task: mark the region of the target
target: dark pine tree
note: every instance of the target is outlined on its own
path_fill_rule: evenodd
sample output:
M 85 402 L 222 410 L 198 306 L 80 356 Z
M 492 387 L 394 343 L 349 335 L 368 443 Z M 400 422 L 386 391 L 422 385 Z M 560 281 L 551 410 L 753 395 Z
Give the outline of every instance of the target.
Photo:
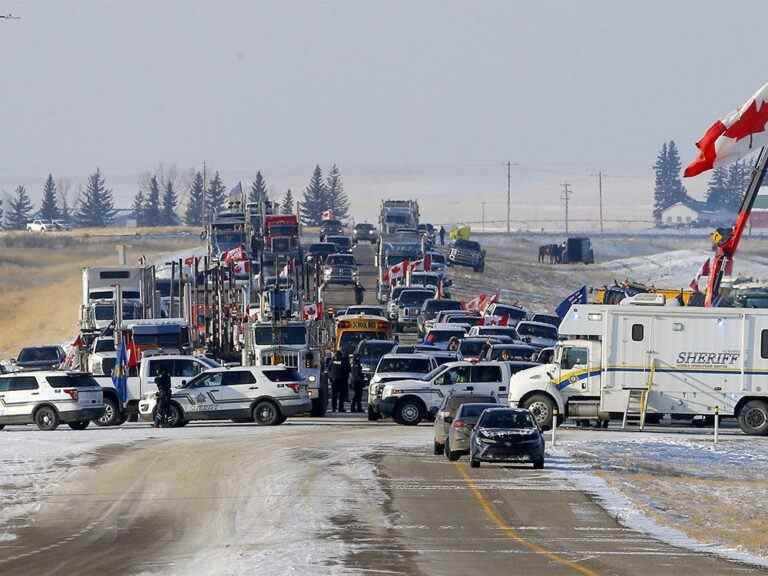
M 157 177 L 153 175 L 150 179 L 147 192 L 144 215 L 144 225 L 150 227 L 156 227 L 162 225 L 160 199 L 160 187 Z
M 679 202 L 685 201 L 687 197 L 687 192 L 681 180 L 682 167 L 678 150 L 674 141 L 669 141 L 667 148 L 667 170 L 668 180 L 667 184 L 668 188 L 668 196 L 670 201 L 670 205 Z
M 292 214 L 294 210 L 294 201 L 291 189 L 288 189 L 282 200 L 281 207 L 281 212 L 284 214 Z
M 208 188 L 208 192 L 206 200 L 206 212 L 209 217 L 218 212 L 222 208 L 227 192 L 225 187 L 221 179 L 219 172 L 216 172 Z
M 732 212 L 737 212 L 748 183 L 749 165 L 745 162 L 736 161 L 727 168 L 727 193 L 721 207 Z
M 260 203 L 268 198 L 266 182 L 261 172 L 257 170 L 257 174 L 249 192 L 248 203 Z
M 1 231 L 4 227 L 4 215 L 3 200 L 4 199 L 0 198 L 0 229 Z
M 97 167 L 96 172 L 89 176 L 86 188 L 79 198 L 79 207 L 76 218 L 79 225 L 85 227 L 104 227 L 109 225 L 113 222 L 115 214 L 112 191 L 106 187 L 105 180 Z
M 304 192 L 301 207 L 301 220 L 305 225 L 316 226 L 321 223 L 321 216 L 327 205 L 326 196 L 326 189 L 319 164 L 314 170 L 309 183 Z
M 344 190 L 343 180 L 340 172 L 336 164 L 333 164 L 326 180 L 326 209 L 332 210 L 336 219 L 342 221 L 348 218 L 349 214 L 349 201 Z
M 727 198 L 729 193 L 728 186 L 728 170 L 721 166 L 715 168 L 712 172 L 708 185 L 706 197 L 706 203 L 709 210 L 718 210 L 724 208 L 727 203 Z
M 38 214 L 41 219 L 49 221 L 53 220 L 57 220 L 62 217 L 57 204 L 57 195 L 55 181 L 50 173 L 44 185 L 41 205 Z
M 657 226 L 661 224 L 662 214 L 663 210 L 669 206 L 665 183 L 667 179 L 667 145 L 665 142 L 657 156 L 653 169 L 655 174 L 654 197 L 654 203 L 653 216 Z
M 133 218 L 134 218 L 138 227 L 145 226 L 146 199 L 144 195 L 143 191 L 140 187 L 134 198 L 131 209 Z
M 26 225 L 30 218 L 33 210 L 33 205 L 24 187 L 25 186 L 18 186 L 15 191 L 13 196 L 8 202 L 8 207 L 6 213 L 6 228 L 13 230 L 22 230 L 26 228 Z
M 197 172 L 191 185 L 189 191 L 189 198 L 185 214 L 185 220 L 187 225 L 192 226 L 198 226 L 202 225 L 202 220 L 205 198 L 205 194 L 203 177 L 201 173 Z
M 179 219 L 176 213 L 176 208 L 178 203 L 178 199 L 172 181 L 168 180 L 164 189 L 162 211 L 161 217 L 163 225 L 170 226 L 178 225 Z

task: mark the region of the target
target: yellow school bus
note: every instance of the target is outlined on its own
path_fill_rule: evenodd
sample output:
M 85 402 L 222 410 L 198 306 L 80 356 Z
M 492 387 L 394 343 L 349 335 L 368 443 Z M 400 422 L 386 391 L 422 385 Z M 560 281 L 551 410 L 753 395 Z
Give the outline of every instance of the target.
M 392 331 L 391 323 L 380 316 L 362 315 L 339 316 L 336 320 L 335 335 L 335 344 L 334 351 L 340 351 L 344 354 L 352 354 L 360 341 L 373 339 L 382 340 L 390 340 Z

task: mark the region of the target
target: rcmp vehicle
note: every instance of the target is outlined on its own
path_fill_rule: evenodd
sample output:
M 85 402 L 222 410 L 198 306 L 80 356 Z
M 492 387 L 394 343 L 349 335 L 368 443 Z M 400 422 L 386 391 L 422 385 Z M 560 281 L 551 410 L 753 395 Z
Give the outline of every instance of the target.
M 391 325 L 389 321 L 379 316 L 357 315 L 343 315 L 336 318 L 335 345 L 333 349 L 347 355 L 352 353 L 360 342 L 364 340 L 389 340 L 392 332 Z
M 662 294 L 637 294 L 625 305 L 573 305 L 565 316 L 558 332 L 563 339 L 557 343 L 552 363 L 519 372 L 512 377 L 509 399 L 511 405 L 529 408 L 543 428 L 553 425 L 552 410 L 556 407 L 564 417 L 607 421 L 611 417 L 635 416 L 642 423 L 668 413 L 674 417 L 711 416 L 735 417 L 743 433 L 768 436 L 768 390 L 763 383 L 768 367 L 768 310 L 726 308 L 667 307 Z
M 509 367 L 504 362 L 482 362 L 476 363 L 460 361 L 442 365 L 420 379 L 394 381 L 386 384 L 376 400 L 377 411 L 385 417 L 392 417 L 397 423 L 407 425 L 416 425 L 425 419 L 434 416 L 446 395 L 459 393 L 466 394 L 493 395 L 500 399 L 506 397 L 511 375 Z
M 382 391 L 387 382 L 419 379 L 438 367 L 434 357 L 424 354 L 390 354 L 381 357 L 375 373 L 370 382 L 368 401 L 368 420 L 378 420 L 381 416 L 378 406 Z
M 446 396 L 436 414 L 434 425 L 434 454 L 439 455 L 445 453 L 449 460 L 454 461 L 458 459 L 462 453 L 468 452 L 469 446 L 469 435 L 478 417 L 486 407 L 498 407 L 496 397 L 470 394 L 452 394 Z M 463 406 L 471 406 L 472 408 L 461 414 Z M 453 441 L 448 440 L 453 435 Z
M 289 417 L 310 410 L 311 405 L 306 386 L 295 369 L 280 365 L 261 367 L 216 368 L 205 372 L 173 389 L 170 402 L 169 425 L 182 426 L 193 420 L 219 420 L 252 421 L 259 425 L 280 425 Z M 157 402 L 157 393 L 149 393 L 142 398 L 139 409 L 142 420 L 153 421 L 156 414 Z
M 46 431 L 55 430 L 61 423 L 65 423 L 75 430 L 83 430 L 89 425 L 90 421 L 101 417 L 104 410 L 102 387 L 87 373 L 55 371 L 35 371 L 0 376 L 0 429 L 10 424 L 36 424 L 39 429 Z

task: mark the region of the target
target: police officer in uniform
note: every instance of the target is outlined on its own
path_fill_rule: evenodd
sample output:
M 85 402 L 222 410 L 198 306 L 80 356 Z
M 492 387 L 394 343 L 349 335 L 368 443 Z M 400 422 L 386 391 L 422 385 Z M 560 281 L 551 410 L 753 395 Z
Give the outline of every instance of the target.
M 334 355 L 331 367 L 330 373 L 332 392 L 332 412 L 345 412 L 344 404 L 346 400 L 348 383 L 349 369 L 349 362 L 346 361 L 341 351 L 337 351 Z
M 362 394 L 364 383 L 363 370 L 359 355 L 355 354 L 352 362 L 350 376 L 350 382 L 353 392 L 353 396 L 351 406 L 351 412 L 356 413 L 363 413 L 362 402 Z
M 356 305 L 359 305 L 363 304 L 365 290 L 364 286 L 357 281 L 354 286 L 355 300 Z
M 155 383 L 158 389 L 158 400 L 155 427 L 164 427 L 168 426 L 171 390 L 171 379 L 166 368 L 162 367 L 158 370 L 158 374 L 155 379 Z

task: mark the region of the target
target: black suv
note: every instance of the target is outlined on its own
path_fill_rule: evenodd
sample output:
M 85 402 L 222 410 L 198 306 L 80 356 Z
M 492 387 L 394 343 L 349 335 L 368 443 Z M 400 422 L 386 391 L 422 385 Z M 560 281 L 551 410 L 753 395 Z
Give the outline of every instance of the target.
M 448 261 L 448 265 L 458 265 L 472 267 L 474 271 L 480 273 L 484 272 L 485 260 L 485 252 L 478 242 L 474 241 L 458 239 L 453 244 L 449 252 Z
M 353 238 L 355 243 L 362 241 L 367 241 L 374 244 L 377 240 L 376 228 L 371 223 L 359 223 L 354 226 Z

